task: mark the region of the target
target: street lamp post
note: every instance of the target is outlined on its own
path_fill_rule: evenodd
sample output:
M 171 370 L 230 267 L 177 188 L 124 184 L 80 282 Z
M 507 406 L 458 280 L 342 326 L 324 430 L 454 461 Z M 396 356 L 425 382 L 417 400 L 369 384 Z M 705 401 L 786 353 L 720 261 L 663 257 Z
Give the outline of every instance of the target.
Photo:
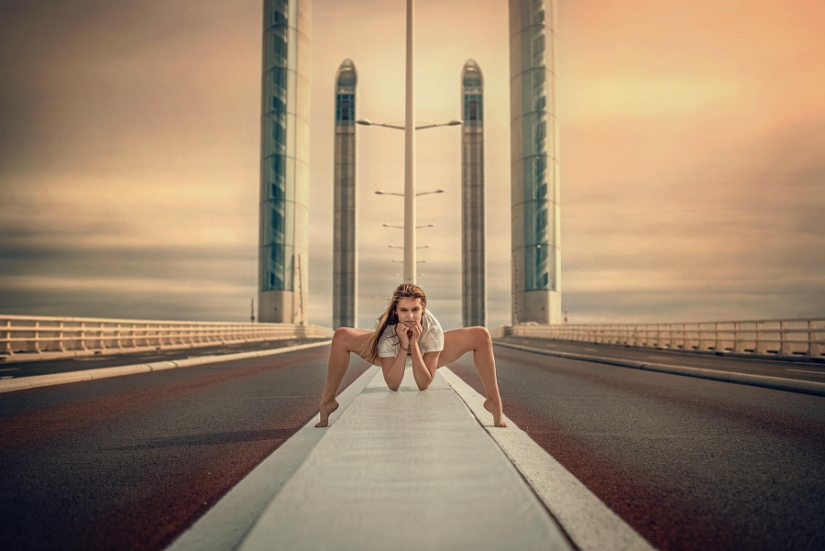
M 459 125 L 463 122 L 454 119 L 447 123 L 439 124 L 428 124 L 420 126 L 415 126 L 414 87 L 414 0 L 406 0 L 406 98 L 405 123 L 403 127 L 397 125 L 373 123 L 367 119 L 357 120 L 357 124 L 382 126 L 390 128 L 401 129 L 405 130 L 405 172 L 404 203 L 404 282 L 416 283 L 416 234 L 415 230 L 416 212 L 415 159 L 415 130 L 446 126 Z
M 414 229 L 416 219 L 415 186 L 415 133 L 414 129 L 415 121 L 414 94 L 414 0 L 407 0 L 406 5 L 407 11 L 406 16 L 406 102 L 405 125 L 405 200 L 404 263 L 404 282 L 416 283 L 416 233 Z
M 409 157 L 405 157 L 405 194 L 380 190 L 375 190 L 376 195 L 391 195 L 403 197 L 405 201 L 405 214 L 403 226 L 397 226 L 384 224 L 385 227 L 396 227 L 404 230 L 404 282 L 416 283 L 416 229 L 429 227 L 433 227 L 433 223 L 422 226 L 416 226 L 416 198 L 424 195 L 445 193 L 445 189 L 441 188 L 435 190 L 420 192 L 415 192 L 415 181 L 414 162 L 410 162 Z M 461 120 L 453 119 L 446 123 L 426 124 L 412 127 L 412 131 L 445 126 L 454 126 L 464 124 Z M 406 127 L 392 124 L 380 123 L 375 123 L 367 119 L 359 119 L 355 123 L 367 126 L 378 126 L 407 131 Z

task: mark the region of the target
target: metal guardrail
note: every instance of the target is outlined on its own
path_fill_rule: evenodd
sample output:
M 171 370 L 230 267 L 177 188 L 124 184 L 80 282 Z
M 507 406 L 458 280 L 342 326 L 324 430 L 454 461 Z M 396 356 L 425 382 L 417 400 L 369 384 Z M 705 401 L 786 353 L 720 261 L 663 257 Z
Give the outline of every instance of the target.
M 803 319 L 687 323 L 580 325 L 548 325 L 526 324 L 499 327 L 490 331 L 493 338 L 509 336 L 657 348 L 686 350 L 819 357 L 825 356 L 825 318 Z
M 0 315 L 0 360 L 18 360 L 122 353 L 147 350 L 164 350 L 270 340 L 317 338 L 328 338 L 332 336 L 332 330 L 320 326 L 288 324 L 160 321 L 142 320 Z

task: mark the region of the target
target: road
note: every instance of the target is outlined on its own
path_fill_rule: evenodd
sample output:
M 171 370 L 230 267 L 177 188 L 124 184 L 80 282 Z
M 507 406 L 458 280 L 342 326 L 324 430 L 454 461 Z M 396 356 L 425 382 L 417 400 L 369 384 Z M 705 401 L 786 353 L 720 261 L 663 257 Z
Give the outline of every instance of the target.
M 660 549 L 822 549 L 825 541 L 825 398 L 555 357 L 496 347 L 500 384 L 507 415 L 651 543 Z M 286 354 L 0 394 L 0 549 L 161 549 L 215 503 L 228 490 L 315 414 L 324 376 L 328 345 Z M 474 388 L 481 389 L 469 356 L 450 367 Z M 367 365 L 353 360 L 345 385 L 362 373 Z M 725 358 L 708 357 L 704 362 L 726 362 Z M 810 376 L 815 379 L 822 368 L 815 365 Z
M 709 369 L 729 373 L 738 373 L 820 383 L 825 383 L 825 358 L 821 357 L 792 356 L 784 357 L 767 355 L 765 358 L 740 354 L 686 351 L 649 348 L 639 348 L 616 345 L 558 341 L 515 337 L 498 338 L 496 342 L 543 350 L 554 353 L 586 356 L 590 358 L 607 362 L 621 361 Z
M 27 390 L 0 395 L 0 519 L 0 550 L 101 549 L 162 549 L 213 505 L 229 489 L 317 413 L 329 346 L 323 346 L 294 353 Z M 344 386 L 363 372 L 367 365 L 362 362 L 348 373 Z
M 497 368 L 506 414 L 655 547 L 671 550 L 723 549 L 744 550 L 825 549 L 825 398 L 801 394 L 534 354 L 496 346 Z M 478 391 L 483 392 L 468 355 L 450 368 Z M 713 357 L 714 363 L 725 359 Z

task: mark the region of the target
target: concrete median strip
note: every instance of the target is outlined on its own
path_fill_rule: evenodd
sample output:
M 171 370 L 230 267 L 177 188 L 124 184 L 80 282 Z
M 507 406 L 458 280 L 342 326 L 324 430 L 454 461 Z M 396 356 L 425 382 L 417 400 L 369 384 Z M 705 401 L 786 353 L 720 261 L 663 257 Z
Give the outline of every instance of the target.
M 611 510 L 581 482 L 510 420 L 506 419 L 509 428 L 500 429 L 490 425 L 490 415 L 483 407 L 484 398 L 446 367 L 438 371 L 485 427 L 490 435 L 532 488 L 578 549 L 585 551 L 599 551 L 605 549 L 620 551 L 651 551 L 653 547 Z
M 141 364 L 128 365 L 51 374 L 0 380 L 0 393 L 10 392 L 27 389 L 114 377 L 214 363 L 280 354 L 320 346 L 327 345 L 332 341 L 323 341 L 309 344 L 266 350 L 236 353 L 232 354 L 196 357 L 192 357 L 180 360 L 172 360 Z
M 319 419 L 318 414 L 277 449 L 234 487 L 203 516 L 168 547 L 165 551 L 227 551 L 237 549 L 261 515 L 302 464 L 309 453 L 326 433 L 326 429 L 314 428 Z M 378 367 L 372 366 L 338 396 L 339 408 L 330 417 L 330 424 L 334 424 L 347 409 L 350 404 L 374 377 L 378 371 Z
M 596 356 L 553 351 L 508 343 L 494 341 L 495 345 L 538 354 L 638 369 L 719 381 L 808 394 L 819 396 L 825 396 L 825 383 L 822 383 L 777 377 L 723 371 L 710 369 L 663 364 L 622 360 Z
M 509 420 L 509 428 L 493 428 L 490 415 L 483 408 L 483 398 L 447 368 L 442 368 L 429 391 L 417 392 L 408 373 L 398 393 L 387 391 L 379 369 L 373 366 L 338 396 L 340 405 L 326 429 L 316 429 L 317 415 L 246 477 L 165 551 L 289 549 L 464 549 L 476 551 L 507 548 L 526 549 L 650 551 L 652 547 L 573 476 Z
M 336 422 L 331 423 L 303 463 L 265 510 L 242 543 L 239 551 L 253 551 L 274 549 L 307 550 L 459 550 L 538 549 L 566 551 L 574 548 L 522 477 L 438 371 L 428 391 L 417 390 L 409 367 L 398 392 L 389 391 L 379 371 Z

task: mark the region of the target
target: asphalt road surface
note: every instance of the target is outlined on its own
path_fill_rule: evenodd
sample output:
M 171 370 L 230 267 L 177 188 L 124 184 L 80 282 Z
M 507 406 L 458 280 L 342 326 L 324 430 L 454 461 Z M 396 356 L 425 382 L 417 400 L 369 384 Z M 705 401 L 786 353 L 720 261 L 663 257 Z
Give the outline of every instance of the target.
M 315 415 L 323 386 L 329 346 L 321 346 L 293 353 L 27 390 L 0 395 L 0 550 L 109 549 L 161 550 L 197 519 L 245 475 Z M 367 364 L 354 361 L 342 388 L 363 372 Z
M 506 414 L 655 547 L 670 550 L 825 550 L 825 398 L 809 395 L 567 359 L 496 347 L 498 374 Z M 478 391 L 484 392 L 468 355 L 450 368 Z
M 643 536 L 660 549 L 824 549 L 825 540 L 825 398 L 542 355 L 496 347 L 499 376 L 506 414 Z M 0 549 L 162 549 L 316 413 L 329 347 L 323 346 L 284 354 L 0 394 Z M 464 381 L 481 390 L 469 355 L 451 367 Z M 345 385 L 362 373 L 367 365 L 353 360 Z
M 618 345 L 599 344 L 513 337 L 506 337 L 495 342 L 506 343 L 553 352 L 576 354 L 610 361 L 621 360 L 625 361 L 711 369 L 724 372 L 732 372 L 814 382 L 825 383 L 825 358 L 821 357 L 810 358 L 805 356 L 769 356 L 761 357 L 739 354 L 686 351 L 651 348 L 629 347 Z

